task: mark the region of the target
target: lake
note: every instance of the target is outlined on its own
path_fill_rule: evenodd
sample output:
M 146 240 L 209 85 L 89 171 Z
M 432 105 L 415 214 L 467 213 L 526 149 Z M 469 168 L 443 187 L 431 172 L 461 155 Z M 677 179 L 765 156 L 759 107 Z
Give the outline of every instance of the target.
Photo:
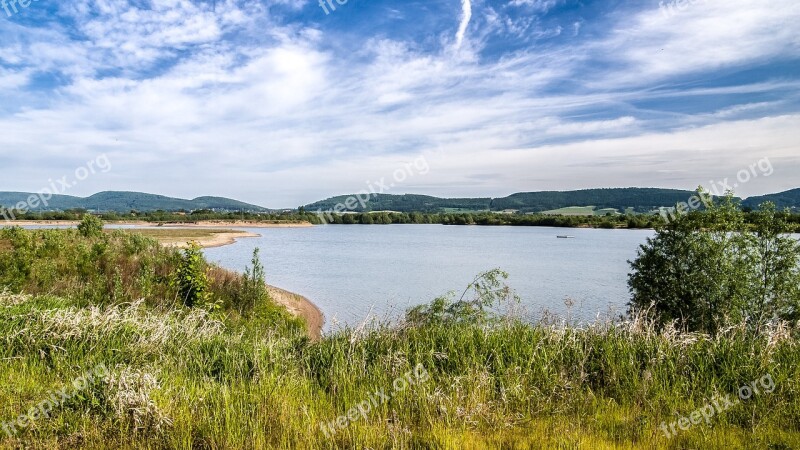
M 380 226 L 330 225 L 307 228 L 244 228 L 262 237 L 242 239 L 232 245 L 204 250 L 208 259 L 230 269 L 242 271 L 250 262 L 254 248 L 259 248 L 269 283 L 305 296 L 319 306 L 326 316 L 326 331 L 345 325 L 355 326 L 363 322 L 370 314 L 379 318 L 395 318 L 411 306 L 425 303 L 450 291 L 462 292 L 478 273 L 498 267 L 509 273 L 508 283 L 520 296 L 524 313 L 533 318 L 540 317 L 544 310 L 577 320 L 591 320 L 599 314 L 624 313 L 629 295 L 627 286 L 628 262 L 636 257 L 638 247 L 654 232 L 650 230 L 622 230 L 422 225 L 386 225 Z M 567 309 L 565 298 L 571 298 L 575 305 Z M 575 239 L 558 239 L 557 235 L 571 235 Z

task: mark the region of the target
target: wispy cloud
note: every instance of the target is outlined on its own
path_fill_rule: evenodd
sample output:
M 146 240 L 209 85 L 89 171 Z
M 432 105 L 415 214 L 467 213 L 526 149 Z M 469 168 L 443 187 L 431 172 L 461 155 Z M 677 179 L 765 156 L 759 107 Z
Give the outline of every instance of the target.
M 455 45 L 456 49 L 460 49 L 472 17 L 472 7 L 471 0 L 461 0 L 462 5 L 462 9 L 461 20 L 456 36 L 456 43 Z

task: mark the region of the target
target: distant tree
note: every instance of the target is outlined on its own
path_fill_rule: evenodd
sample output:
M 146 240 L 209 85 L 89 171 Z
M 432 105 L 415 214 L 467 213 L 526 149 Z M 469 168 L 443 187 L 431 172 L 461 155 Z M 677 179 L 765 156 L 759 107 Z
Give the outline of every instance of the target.
M 374 224 L 374 221 L 371 213 L 363 213 L 361 214 L 360 215 L 360 223 L 369 225 Z
M 388 213 L 382 212 L 383 213 L 379 213 L 375 219 L 375 223 L 380 224 L 390 224 L 392 223 L 392 219 L 390 217 Z

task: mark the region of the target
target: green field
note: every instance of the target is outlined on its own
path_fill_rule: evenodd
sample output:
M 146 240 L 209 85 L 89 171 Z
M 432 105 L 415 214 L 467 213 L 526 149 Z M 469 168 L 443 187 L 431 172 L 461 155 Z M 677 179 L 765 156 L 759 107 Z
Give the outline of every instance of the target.
M 594 206 L 574 206 L 545 211 L 540 214 L 549 215 L 578 216 L 603 216 L 609 213 L 614 215 L 619 214 L 618 210 L 611 208 L 598 209 Z

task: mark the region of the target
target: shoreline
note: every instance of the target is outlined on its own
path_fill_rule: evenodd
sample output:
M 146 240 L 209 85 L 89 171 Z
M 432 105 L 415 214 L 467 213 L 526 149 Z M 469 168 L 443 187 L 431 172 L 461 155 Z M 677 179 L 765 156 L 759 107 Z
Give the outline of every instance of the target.
M 314 225 L 308 222 L 278 223 L 235 220 L 237 221 L 201 221 L 183 224 L 181 223 L 170 223 L 162 225 L 165 227 L 175 227 L 198 228 L 215 227 L 213 228 L 223 227 L 250 228 L 303 228 L 314 227 Z
M 322 331 L 325 321 L 324 314 L 317 305 L 312 302 L 307 298 L 303 296 L 269 284 L 267 284 L 267 289 L 272 300 L 285 307 L 290 314 L 304 319 L 307 326 L 309 337 L 313 343 L 322 340 Z
M 324 326 L 325 320 L 324 314 L 318 306 L 306 297 L 272 285 L 267 284 L 267 290 L 272 300 L 283 307 L 292 315 L 303 319 L 306 323 L 308 335 L 312 342 L 319 342 L 322 338 L 322 331 Z M 226 238 L 225 234 L 234 234 L 230 233 L 217 234 L 213 237 L 226 242 L 218 242 L 218 245 L 207 245 L 201 241 L 198 241 L 202 248 L 220 247 L 234 243 L 237 237 L 258 237 L 258 234 L 242 231 L 245 236 L 240 236 L 238 232 L 234 237 L 230 238 L 230 243 Z M 222 269 L 241 276 L 238 272 L 229 269 L 221 268 Z M 161 245 L 170 246 L 167 243 Z
M 201 248 L 215 248 L 233 244 L 239 239 L 257 237 L 262 235 L 250 231 L 230 229 L 220 229 L 220 225 L 232 226 L 232 222 L 212 222 L 208 221 L 191 224 L 169 224 L 156 228 L 161 229 L 201 229 L 214 228 L 217 232 L 210 230 L 210 236 L 190 237 L 170 237 L 161 239 L 160 244 L 165 247 L 172 248 L 187 248 L 187 240 L 197 242 Z M 267 284 L 267 290 L 273 301 L 282 306 L 293 316 L 302 318 L 306 322 L 308 335 L 313 342 L 318 342 L 322 337 L 322 331 L 325 322 L 324 315 L 320 308 L 306 297 L 272 285 Z M 80 221 L 7 221 L 8 225 L 39 225 L 62 226 L 77 226 Z M 278 224 L 262 223 L 259 227 L 248 223 L 246 227 L 259 228 L 301 228 L 314 226 L 310 223 Z M 155 227 L 155 225 L 145 222 L 133 222 L 113 222 L 114 225 L 127 225 Z M 240 276 L 238 272 L 222 268 Z M 245 225 L 246 221 L 237 221 L 237 223 Z
M 230 230 L 225 230 L 217 233 L 212 233 L 211 236 L 192 239 L 191 240 L 197 243 L 202 248 L 216 248 L 234 244 L 238 239 L 258 237 L 262 236 L 259 234 L 246 231 Z M 188 242 L 177 241 L 175 242 L 162 242 L 163 246 L 175 248 L 188 248 Z

